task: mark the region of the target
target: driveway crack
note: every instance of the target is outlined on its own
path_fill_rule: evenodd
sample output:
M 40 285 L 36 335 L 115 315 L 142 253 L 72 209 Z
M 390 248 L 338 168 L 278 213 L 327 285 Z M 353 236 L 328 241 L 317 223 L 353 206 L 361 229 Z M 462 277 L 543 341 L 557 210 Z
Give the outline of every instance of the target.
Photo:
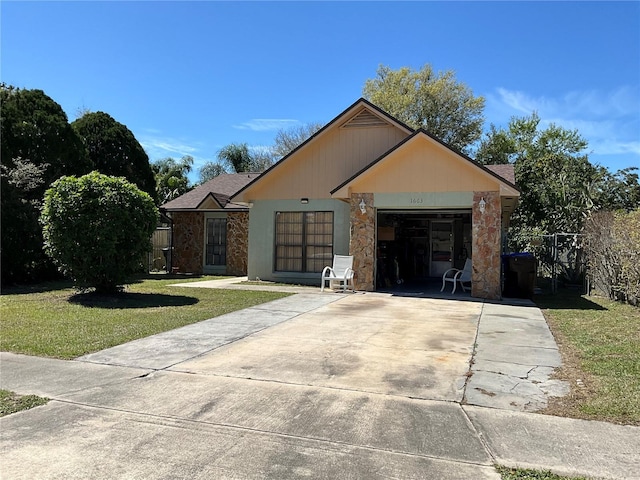
M 476 324 L 476 331 L 474 339 L 473 347 L 471 355 L 469 362 L 469 367 L 467 372 L 465 375 L 465 380 L 463 388 L 463 394 L 461 404 L 466 404 L 467 400 L 467 390 L 470 380 L 473 375 L 474 371 L 473 366 L 475 363 L 475 359 L 477 352 L 479 332 L 480 330 L 480 325 L 485 305 L 483 301 L 478 316 Z

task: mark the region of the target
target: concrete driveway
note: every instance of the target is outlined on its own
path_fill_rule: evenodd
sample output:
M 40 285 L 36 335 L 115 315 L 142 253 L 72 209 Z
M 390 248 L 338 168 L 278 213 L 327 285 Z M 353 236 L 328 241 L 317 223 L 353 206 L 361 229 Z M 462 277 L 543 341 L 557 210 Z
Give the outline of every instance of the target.
M 476 333 L 481 304 L 469 302 L 456 302 L 419 298 L 399 298 L 388 295 L 368 294 L 350 296 L 228 345 L 213 353 L 176 365 L 172 370 L 208 375 L 218 375 L 274 382 L 433 400 L 461 401 Z
M 498 479 L 492 464 L 523 465 L 620 479 L 640 465 L 640 429 L 464 405 L 465 393 L 474 390 L 486 402 L 501 395 L 487 395 L 486 387 L 500 391 L 502 380 L 520 375 L 503 353 L 487 361 L 503 328 L 494 328 L 490 320 L 503 321 L 508 312 L 523 332 L 529 307 L 490 305 L 480 302 L 398 297 L 382 294 L 299 294 L 68 362 L 2 353 L 1 388 L 53 397 L 48 405 L 0 419 L 0 477 L 5 478 L 277 478 L 377 478 Z M 479 387 L 472 387 L 467 378 L 477 376 L 470 366 L 476 342 L 481 367 Z M 513 349 L 522 360 L 527 346 Z M 493 374 L 502 377 L 500 382 L 490 380 Z M 489 321 L 483 329 L 483 314 Z

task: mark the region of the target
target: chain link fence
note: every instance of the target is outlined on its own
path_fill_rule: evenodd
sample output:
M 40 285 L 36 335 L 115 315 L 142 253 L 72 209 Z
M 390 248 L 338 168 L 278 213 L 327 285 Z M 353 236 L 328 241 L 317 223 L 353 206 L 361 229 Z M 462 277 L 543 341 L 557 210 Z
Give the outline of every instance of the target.
M 537 261 L 536 272 L 536 291 L 540 293 L 557 293 L 559 288 L 570 288 L 585 293 L 589 292 L 586 252 L 584 246 L 585 237 L 581 234 L 573 233 L 558 233 L 549 235 L 520 235 L 516 238 L 505 238 L 505 251 L 530 253 L 534 255 Z

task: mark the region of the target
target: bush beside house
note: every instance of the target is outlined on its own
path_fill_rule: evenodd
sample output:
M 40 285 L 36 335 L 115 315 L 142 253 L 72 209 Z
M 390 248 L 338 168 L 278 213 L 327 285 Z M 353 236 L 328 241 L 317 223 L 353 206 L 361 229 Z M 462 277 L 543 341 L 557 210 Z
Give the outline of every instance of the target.
M 640 305 L 640 209 L 629 212 L 597 212 L 591 216 L 585 227 L 586 245 L 591 279 L 595 288 L 613 300 L 624 301 L 636 306 Z
M 79 288 L 93 287 L 99 293 L 113 293 L 126 281 L 128 276 L 140 269 L 140 260 L 151 248 L 150 240 L 158 219 L 158 211 L 152 198 L 122 177 L 111 177 L 95 172 L 81 177 L 63 177 L 54 182 L 46 192 L 41 218 L 46 253 L 52 258 L 63 274 L 71 277 Z

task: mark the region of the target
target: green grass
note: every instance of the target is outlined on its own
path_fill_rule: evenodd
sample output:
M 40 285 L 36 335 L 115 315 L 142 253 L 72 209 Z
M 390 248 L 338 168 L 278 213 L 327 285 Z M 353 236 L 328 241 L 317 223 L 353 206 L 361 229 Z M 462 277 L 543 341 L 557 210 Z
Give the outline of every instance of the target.
M 7 390 L 0 390 L 0 417 L 46 404 L 48 399 L 32 395 L 21 396 Z
M 589 297 L 565 292 L 556 295 L 539 297 L 535 300 L 542 309 L 563 353 L 575 358 L 575 362 L 580 380 L 574 379 L 572 388 L 579 391 L 570 397 L 574 401 L 564 406 L 566 416 L 608 421 L 618 423 L 640 425 L 640 309 L 632 306 L 597 297 Z
M 169 284 L 210 279 L 215 277 L 206 277 L 186 279 L 162 275 L 149 275 L 128 286 L 124 294 L 109 296 L 101 296 L 93 294 L 80 294 L 65 282 L 48 283 L 22 288 L 4 289 L 0 297 L 1 321 L 0 350 L 37 356 L 69 359 L 158 333 L 287 296 L 287 293 L 194 288 L 168 287 Z
M 495 466 L 496 469 L 501 475 L 502 480 L 569 480 L 567 479 L 576 480 L 587 480 L 587 477 L 569 477 L 557 475 L 548 471 L 542 471 L 526 469 L 519 469 L 500 466 Z

